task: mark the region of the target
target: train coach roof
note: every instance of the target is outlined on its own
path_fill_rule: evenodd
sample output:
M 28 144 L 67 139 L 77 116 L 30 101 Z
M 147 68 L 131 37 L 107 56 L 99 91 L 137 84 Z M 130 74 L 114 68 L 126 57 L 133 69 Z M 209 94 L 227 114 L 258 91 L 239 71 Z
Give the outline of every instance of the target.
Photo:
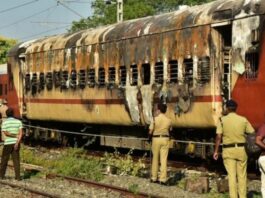
M 218 0 L 213 2 L 197 6 L 184 8 L 177 11 L 159 15 L 126 21 L 116 24 L 101 27 L 94 29 L 85 30 L 70 34 L 65 34 L 52 36 L 28 42 L 18 45 L 10 51 L 9 56 L 16 56 L 23 52 L 30 53 L 51 50 L 75 47 L 76 46 L 89 45 L 97 43 L 101 43 L 124 39 L 137 37 L 150 34 L 154 34 L 174 30 L 182 29 L 190 27 L 216 23 L 247 16 L 247 15 L 264 14 L 265 10 L 265 3 L 260 0 Z

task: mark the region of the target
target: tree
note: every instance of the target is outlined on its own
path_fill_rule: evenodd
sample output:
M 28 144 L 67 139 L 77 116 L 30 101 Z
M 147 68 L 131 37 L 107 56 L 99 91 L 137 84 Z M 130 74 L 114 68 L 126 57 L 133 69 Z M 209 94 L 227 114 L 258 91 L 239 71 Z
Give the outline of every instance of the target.
M 7 61 L 7 54 L 11 47 L 14 46 L 17 42 L 16 40 L 5 38 L 0 36 L 0 64 L 6 63 Z
M 124 0 L 124 20 L 128 20 L 137 18 L 144 17 L 170 11 L 177 9 L 179 5 L 190 5 L 200 4 L 212 1 L 213 0 Z M 116 22 L 116 4 L 107 5 L 105 0 L 94 0 L 91 7 L 95 10 L 92 16 L 86 19 L 82 19 L 78 21 L 73 21 L 71 27 L 70 32 L 73 32 L 84 29 L 92 28 L 103 25 L 112 24 Z M 114 3 L 117 0 L 113 0 Z

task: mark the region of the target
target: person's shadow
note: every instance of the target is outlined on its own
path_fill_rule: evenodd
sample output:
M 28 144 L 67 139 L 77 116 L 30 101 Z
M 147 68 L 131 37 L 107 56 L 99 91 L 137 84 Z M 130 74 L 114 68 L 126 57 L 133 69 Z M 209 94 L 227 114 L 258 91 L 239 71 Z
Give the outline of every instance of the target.
M 247 194 L 247 198 L 262 198 L 261 192 L 253 191 L 249 191 Z

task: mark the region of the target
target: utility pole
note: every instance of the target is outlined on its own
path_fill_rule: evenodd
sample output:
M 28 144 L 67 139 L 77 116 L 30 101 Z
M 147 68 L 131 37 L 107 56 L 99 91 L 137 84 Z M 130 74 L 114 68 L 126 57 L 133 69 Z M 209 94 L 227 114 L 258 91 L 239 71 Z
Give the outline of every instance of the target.
M 123 0 L 117 0 L 117 21 L 118 23 L 123 21 Z

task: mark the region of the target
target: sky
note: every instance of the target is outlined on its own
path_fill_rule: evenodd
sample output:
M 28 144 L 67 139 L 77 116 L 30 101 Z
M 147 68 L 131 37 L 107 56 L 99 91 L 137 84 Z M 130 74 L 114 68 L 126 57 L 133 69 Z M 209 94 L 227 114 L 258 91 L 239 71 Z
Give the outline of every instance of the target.
M 46 36 L 57 34 L 65 33 L 71 26 L 71 22 L 80 20 L 82 17 L 86 18 L 92 15 L 91 4 L 93 0 L 0 0 L 0 36 L 15 39 L 19 41 L 25 41 Z

